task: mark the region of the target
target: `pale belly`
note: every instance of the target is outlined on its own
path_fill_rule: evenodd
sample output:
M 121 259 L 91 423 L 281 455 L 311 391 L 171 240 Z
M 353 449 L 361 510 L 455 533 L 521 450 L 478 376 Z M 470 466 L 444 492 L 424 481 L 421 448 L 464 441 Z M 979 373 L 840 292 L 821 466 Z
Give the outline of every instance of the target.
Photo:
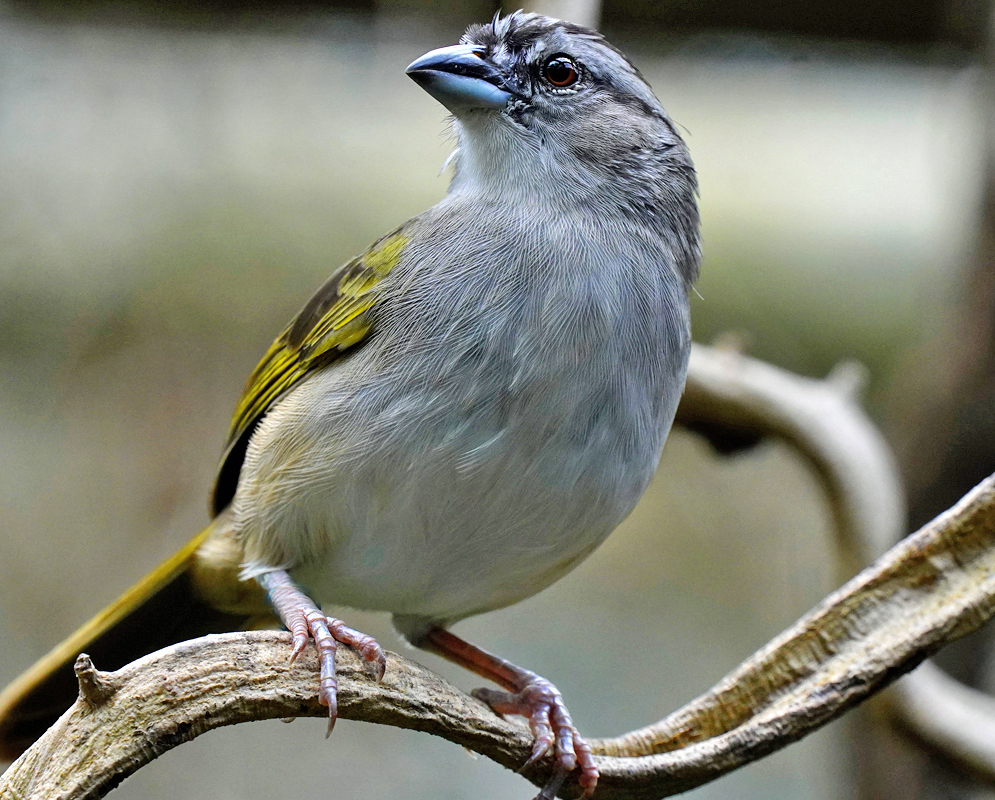
M 399 394 L 389 403 L 350 395 L 336 405 L 333 374 L 323 386 L 321 376 L 301 387 L 290 408 L 282 409 L 260 429 L 257 439 L 262 462 L 269 454 L 280 468 L 254 463 L 255 474 L 267 476 L 254 492 L 263 499 L 253 523 L 268 513 L 271 533 L 262 543 L 280 541 L 280 550 L 252 558 L 250 532 L 247 553 L 258 566 L 289 566 L 291 575 L 321 603 L 384 611 L 434 622 L 447 622 L 511 604 L 544 589 L 587 557 L 631 511 L 651 478 L 679 397 L 683 375 L 674 375 L 651 403 L 613 396 L 592 403 L 569 379 L 541 388 L 515 403 L 454 401 L 449 393 L 413 398 Z M 308 487 L 283 506 L 273 478 L 281 484 Z M 285 452 L 288 440 L 300 442 L 295 452 Z M 284 506 L 293 513 L 271 515 Z M 245 519 L 253 512 L 240 504 Z M 250 494 L 240 487 L 240 500 Z
M 435 621 L 449 621 L 515 603 L 550 585 L 592 552 L 630 511 L 648 476 L 626 476 L 627 487 L 596 485 L 585 479 L 567 486 L 556 478 L 520 463 L 510 454 L 464 473 L 450 467 L 455 460 L 442 457 L 435 463 L 407 463 L 398 458 L 396 473 L 383 466 L 371 472 L 368 484 L 361 475 L 345 491 L 351 495 L 345 514 L 339 501 L 327 510 L 333 525 L 349 532 L 328 547 L 321 559 L 295 568 L 291 575 L 324 602 L 426 618 Z M 380 486 L 380 495 L 371 500 L 366 490 L 372 485 Z M 577 458 L 577 453 L 562 453 L 562 459 Z M 557 460 L 555 453 L 547 453 L 550 463 Z

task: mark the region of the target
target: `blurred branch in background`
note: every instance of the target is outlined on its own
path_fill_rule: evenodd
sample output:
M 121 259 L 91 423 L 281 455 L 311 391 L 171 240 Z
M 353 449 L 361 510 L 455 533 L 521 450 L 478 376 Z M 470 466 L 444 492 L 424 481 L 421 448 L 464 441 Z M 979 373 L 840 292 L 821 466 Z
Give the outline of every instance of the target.
M 944 645 L 978 628 L 995 613 L 995 479 L 992 475 L 950 510 L 892 549 L 699 698 L 654 725 L 614 739 L 592 742 L 602 776 L 596 796 L 618 799 L 668 796 L 696 787 L 793 742 L 870 696 Z M 98 797 L 160 754 L 211 729 L 240 722 L 291 716 L 323 716 L 315 690 L 313 653 L 288 670 L 289 633 L 249 633 L 207 637 L 162 650 L 113 673 L 99 673 L 85 656 L 77 662 L 81 699 L 0 778 L 0 798 L 48 798 L 56 792 L 74 799 Z M 753 434 L 785 436 L 817 465 L 842 523 L 856 533 L 871 526 L 892 527 L 900 520 L 901 504 L 886 448 L 853 399 L 852 381 L 819 382 L 794 376 L 738 354 L 696 347 L 681 417 L 721 446 Z M 430 732 L 481 753 L 514 770 L 530 759 L 530 738 L 524 726 L 503 719 L 416 664 L 393 655 L 383 684 L 372 682 L 352 653 L 342 660 L 339 691 L 341 716 Z M 550 768 L 549 761 L 523 768 L 522 775 L 542 786 Z M 995 779 L 993 764 L 976 758 L 974 766 Z M 878 509 L 864 503 L 874 491 L 893 492 L 879 498 Z

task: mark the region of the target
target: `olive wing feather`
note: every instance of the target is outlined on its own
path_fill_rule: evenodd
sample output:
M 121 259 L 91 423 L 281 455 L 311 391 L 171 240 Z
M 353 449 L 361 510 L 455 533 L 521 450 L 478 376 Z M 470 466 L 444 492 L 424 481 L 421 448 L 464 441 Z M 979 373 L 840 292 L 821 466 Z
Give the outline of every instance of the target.
M 270 346 L 249 378 L 234 413 L 211 500 L 212 512 L 218 515 L 234 497 L 240 470 L 250 438 L 257 425 L 278 399 L 317 370 L 326 366 L 367 339 L 372 325 L 368 312 L 376 302 L 378 285 L 397 265 L 409 237 L 400 229 L 376 242 L 367 252 L 344 265 L 332 275 Z

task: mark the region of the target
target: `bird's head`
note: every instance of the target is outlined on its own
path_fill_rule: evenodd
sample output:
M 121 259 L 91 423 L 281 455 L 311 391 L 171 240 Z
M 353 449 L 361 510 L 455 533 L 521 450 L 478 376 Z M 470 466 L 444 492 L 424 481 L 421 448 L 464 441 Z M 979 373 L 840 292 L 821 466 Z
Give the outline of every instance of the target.
M 530 13 L 516 12 L 470 28 L 457 45 L 433 50 L 412 63 L 406 72 L 453 113 L 458 140 L 453 191 L 473 191 L 522 201 L 532 197 L 542 202 L 566 205 L 608 206 L 607 211 L 633 214 L 672 236 L 688 237 L 688 249 L 697 248 L 696 178 L 684 142 L 646 81 L 624 54 L 591 29 Z

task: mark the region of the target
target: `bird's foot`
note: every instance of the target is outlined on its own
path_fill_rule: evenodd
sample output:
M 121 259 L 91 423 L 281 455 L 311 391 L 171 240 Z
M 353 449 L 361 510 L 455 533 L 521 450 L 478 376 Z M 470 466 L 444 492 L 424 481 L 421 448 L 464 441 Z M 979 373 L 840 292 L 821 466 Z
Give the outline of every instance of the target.
M 542 758 L 553 749 L 555 756 L 555 769 L 552 777 L 535 800 L 553 800 L 566 777 L 577 767 L 581 771 L 577 782 L 584 790 L 583 797 L 589 797 L 597 785 L 599 773 L 589 746 L 579 733 L 557 688 L 549 680 L 519 668 L 523 687 L 517 692 L 498 691 L 484 688 L 475 690 L 472 694 L 500 714 L 517 714 L 527 718 L 535 738 L 532 754 L 523 769 Z
M 320 665 L 319 686 L 319 702 L 329 708 L 329 721 L 326 736 L 332 732 L 337 716 L 337 682 L 335 672 L 335 656 L 338 644 L 344 644 L 354 649 L 373 667 L 376 680 L 382 679 L 386 668 L 386 658 L 383 650 L 373 638 L 348 627 L 340 620 L 326 616 L 310 598 L 296 585 L 284 570 L 263 574 L 258 579 L 267 593 L 270 603 L 293 636 L 293 642 L 290 663 L 294 662 L 306 647 L 309 638 L 314 640 Z
M 500 714 L 520 714 L 528 719 L 535 738 L 533 750 L 523 770 L 553 750 L 555 763 L 553 775 L 535 800 L 553 800 L 567 777 L 575 768 L 580 770 L 578 781 L 586 798 L 592 795 L 598 782 L 599 772 L 590 747 L 577 731 L 559 692 L 552 683 L 532 672 L 517 666 L 466 641 L 440 626 L 432 626 L 416 639 L 416 644 L 503 686 L 507 691 L 477 689 L 472 694 Z

